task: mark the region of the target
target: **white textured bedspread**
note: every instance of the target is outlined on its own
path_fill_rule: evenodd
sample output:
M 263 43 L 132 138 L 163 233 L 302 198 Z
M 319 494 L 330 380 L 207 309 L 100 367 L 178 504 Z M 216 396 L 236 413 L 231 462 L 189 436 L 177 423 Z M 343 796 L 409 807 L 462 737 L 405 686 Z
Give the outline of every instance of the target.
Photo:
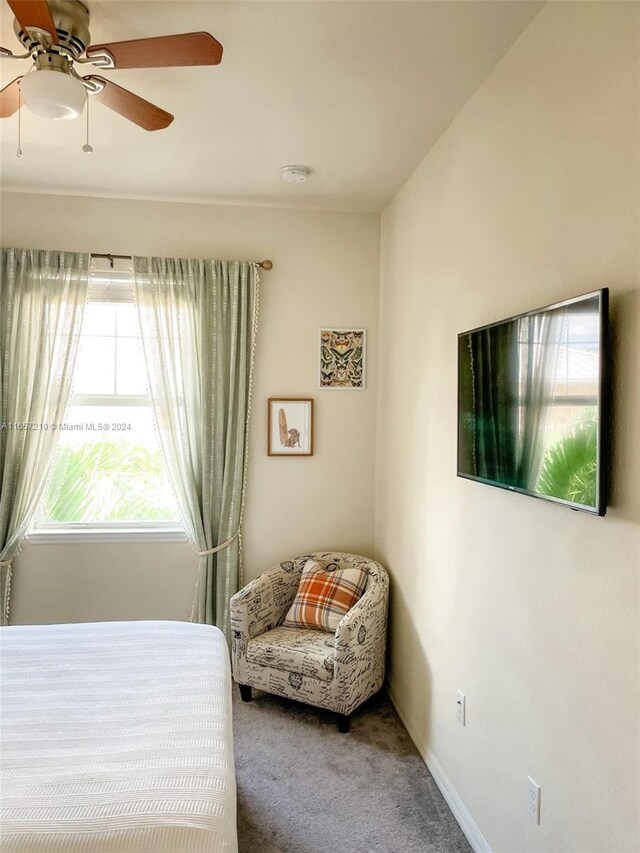
M 222 633 L 214 627 L 186 623 L 157 621 L 9 627 L 0 629 L 1 682 L 0 849 L 4 853 L 190 853 L 233 853 L 237 852 L 235 779 L 233 754 L 229 652 Z

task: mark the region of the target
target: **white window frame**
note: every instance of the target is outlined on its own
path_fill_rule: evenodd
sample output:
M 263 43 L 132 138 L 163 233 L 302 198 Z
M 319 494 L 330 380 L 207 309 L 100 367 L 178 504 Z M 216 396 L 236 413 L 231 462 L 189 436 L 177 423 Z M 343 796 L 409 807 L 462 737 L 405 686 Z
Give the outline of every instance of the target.
M 179 526 L 174 521 L 173 526 L 169 526 L 169 522 L 110 522 L 106 523 L 52 522 L 40 521 L 27 536 L 29 542 L 36 545 L 45 545 L 67 543 L 90 543 L 103 542 L 107 543 L 126 542 L 187 542 L 188 538 L 183 526 Z
M 188 538 L 183 521 L 79 522 L 47 522 L 43 518 L 45 496 L 44 494 L 32 529 L 28 535 L 28 541 L 33 544 L 116 542 L 187 542 Z M 90 280 L 90 293 L 88 302 L 135 302 L 130 262 L 125 262 L 124 269 L 93 270 Z M 150 399 L 143 395 L 77 394 L 72 397 L 69 405 L 90 405 L 94 406 L 113 405 L 115 396 L 119 404 L 130 406 L 150 406 Z

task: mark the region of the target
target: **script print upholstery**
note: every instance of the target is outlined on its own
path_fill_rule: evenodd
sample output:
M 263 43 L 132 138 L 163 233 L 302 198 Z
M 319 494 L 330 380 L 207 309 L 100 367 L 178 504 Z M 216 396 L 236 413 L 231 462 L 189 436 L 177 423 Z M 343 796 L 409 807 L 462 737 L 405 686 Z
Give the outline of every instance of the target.
M 256 637 L 248 643 L 247 658 L 249 662 L 290 672 L 296 672 L 324 680 L 329 680 L 333 677 L 335 658 L 335 649 L 334 636 L 322 630 L 312 629 L 301 630 L 297 628 L 281 626 Z
M 328 551 L 307 554 L 283 562 L 269 569 L 241 590 L 231 599 L 232 661 L 234 678 L 239 683 L 346 715 L 350 714 L 371 695 L 380 689 L 384 680 L 389 580 L 386 571 L 378 562 L 359 555 Z M 281 624 L 295 596 L 302 571 L 309 558 L 324 564 L 335 562 L 339 568 L 358 567 L 367 572 L 367 585 L 361 598 L 341 620 L 334 635 L 302 628 L 286 629 L 305 637 L 306 658 L 292 657 L 290 633 L 283 636 Z M 328 663 L 320 678 L 316 663 L 322 655 L 323 664 L 332 650 L 333 654 L 333 673 L 328 672 Z M 260 652 L 268 647 L 270 652 L 266 658 Z M 327 639 L 332 643 L 332 649 L 326 646 Z M 310 644 L 315 644 L 315 651 L 311 653 Z

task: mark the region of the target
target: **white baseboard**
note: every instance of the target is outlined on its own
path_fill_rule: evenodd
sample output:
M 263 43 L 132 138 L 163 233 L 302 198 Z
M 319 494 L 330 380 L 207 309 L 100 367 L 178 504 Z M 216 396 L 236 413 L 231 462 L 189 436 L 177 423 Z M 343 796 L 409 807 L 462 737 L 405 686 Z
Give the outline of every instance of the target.
M 423 744 L 408 720 L 391 682 L 387 682 L 387 692 L 397 713 L 414 743 L 455 818 L 475 853 L 492 853 L 490 846 L 440 764 L 431 751 Z

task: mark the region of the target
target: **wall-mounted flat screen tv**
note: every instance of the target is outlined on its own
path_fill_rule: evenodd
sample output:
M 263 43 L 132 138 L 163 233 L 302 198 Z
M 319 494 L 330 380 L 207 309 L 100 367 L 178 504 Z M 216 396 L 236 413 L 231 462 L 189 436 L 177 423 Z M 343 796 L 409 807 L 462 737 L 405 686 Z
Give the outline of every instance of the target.
M 458 336 L 458 476 L 560 503 L 577 510 L 604 515 L 606 506 L 605 479 L 607 404 L 606 353 L 608 302 L 607 288 L 463 333 Z

